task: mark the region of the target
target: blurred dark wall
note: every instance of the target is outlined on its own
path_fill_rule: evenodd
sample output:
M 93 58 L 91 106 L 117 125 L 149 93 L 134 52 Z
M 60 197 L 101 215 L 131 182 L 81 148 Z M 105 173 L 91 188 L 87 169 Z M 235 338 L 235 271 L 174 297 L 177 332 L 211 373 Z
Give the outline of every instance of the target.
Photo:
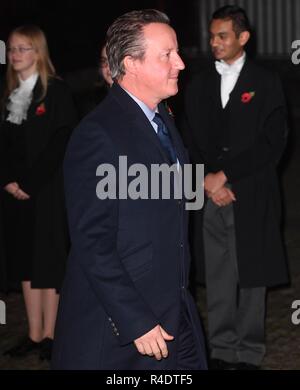
M 99 47 L 104 38 L 107 28 L 116 17 L 130 10 L 145 8 L 156 8 L 165 11 L 170 17 L 173 25 L 178 33 L 180 43 L 186 45 L 190 43 L 195 44 L 197 29 L 195 6 L 197 0 L 190 0 L 187 7 L 186 2 L 178 0 L 135 0 L 123 1 L 119 0 L 109 1 L 101 1 L 81 0 L 77 1 L 63 0 L 54 2 L 33 0 L 1 0 L 1 12 L 0 39 L 6 41 L 10 31 L 17 26 L 30 23 L 39 25 L 46 33 L 50 49 L 51 56 L 55 65 L 59 72 L 71 71 L 97 65 Z

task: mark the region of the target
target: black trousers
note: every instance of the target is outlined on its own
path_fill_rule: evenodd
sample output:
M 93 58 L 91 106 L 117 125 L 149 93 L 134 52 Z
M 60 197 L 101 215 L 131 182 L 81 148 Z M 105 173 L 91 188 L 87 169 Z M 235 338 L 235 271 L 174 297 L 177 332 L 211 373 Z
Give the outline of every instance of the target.
M 203 236 L 204 240 L 208 321 L 208 336 L 210 353 L 212 358 L 216 358 L 231 362 L 243 362 L 260 365 L 265 353 L 265 341 L 264 332 L 266 287 L 244 288 L 239 287 L 239 273 L 236 249 L 234 216 L 232 204 L 221 208 L 208 199 L 204 212 Z

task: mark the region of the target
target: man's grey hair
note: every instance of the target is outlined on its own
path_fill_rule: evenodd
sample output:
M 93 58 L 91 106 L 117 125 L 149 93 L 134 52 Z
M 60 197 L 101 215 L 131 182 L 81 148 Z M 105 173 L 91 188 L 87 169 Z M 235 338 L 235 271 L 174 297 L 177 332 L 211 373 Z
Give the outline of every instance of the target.
M 125 73 L 125 69 L 123 61 L 126 56 L 130 56 L 135 59 L 143 59 L 145 54 L 146 49 L 144 40 L 143 27 L 151 23 L 159 23 L 170 24 L 170 20 L 166 14 L 160 11 L 153 9 L 146 9 L 140 10 L 131 11 L 117 18 L 109 28 L 106 37 L 106 50 L 110 69 L 113 80 L 121 80 Z

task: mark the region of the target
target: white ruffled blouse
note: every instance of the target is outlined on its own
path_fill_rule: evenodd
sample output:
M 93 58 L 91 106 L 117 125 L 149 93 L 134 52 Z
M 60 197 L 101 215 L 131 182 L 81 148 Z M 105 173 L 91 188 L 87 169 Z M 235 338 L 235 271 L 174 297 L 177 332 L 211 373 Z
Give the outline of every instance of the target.
M 7 105 L 7 109 L 9 113 L 7 120 L 8 121 L 15 124 L 20 125 L 23 121 L 27 119 L 27 112 L 32 100 L 32 92 L 36 83 L 38 78 L 38 74 L 36 73 L 31 76 L 25 80 L 21 80 L 19 77 L 19 87 L 12 91 L 9 97 L 9 101 Z

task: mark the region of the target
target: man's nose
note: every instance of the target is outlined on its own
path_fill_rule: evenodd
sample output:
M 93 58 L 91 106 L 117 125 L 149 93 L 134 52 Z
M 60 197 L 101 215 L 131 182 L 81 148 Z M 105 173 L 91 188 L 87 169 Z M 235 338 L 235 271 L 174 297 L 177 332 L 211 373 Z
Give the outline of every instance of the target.
M 176 57 L 176 61 L 175 59 L 176 64 L 176 68 L 180 70 L 183 70 L 185 67 L 185 65 L 179 54 L 177 52 Z
M 219 41 L 218 37 L 213 37 L 211 38 L 210 39 L 210 43 L 211 47 L 215 47 L 218 46 L 219 42 Z

